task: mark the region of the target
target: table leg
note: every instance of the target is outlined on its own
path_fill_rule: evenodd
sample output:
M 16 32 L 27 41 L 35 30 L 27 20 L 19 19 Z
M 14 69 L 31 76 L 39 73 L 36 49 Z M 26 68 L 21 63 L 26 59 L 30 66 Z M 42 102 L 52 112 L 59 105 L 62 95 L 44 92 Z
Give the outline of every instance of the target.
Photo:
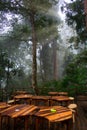
M 39 119 L 37 118 L 36 117 L 35 128 L 36 126 L 35 130 L 39 130 L 39 124 L 38 126 L 39 122 Z
M 2 130 L 2 117 L 0 115 L 0 130 Z
M 28 130 L 29 122 L 29 116 L 25 116 L 25 130 Z
M 48 130 L 50 130 L 51 126 L 51 124 L 49 120 L 48 122 Z
M 8 122 L 7 118 L 8 120 L 8 117 L 0 116 L 0 130 L 2 130 L 4 126 L 5 127 L 7 127 Z M 3 124 L 4 121 L 5 124 Z M 6 128 L 6 129 L 7 129 L 8 128 Z
M 10 118 L 10 122 L 11 126 L 10 125 L 11 129 L 11 130 L 15 130 L 15 120 L 17 119 L 13 118 Z
M 67 130 L 72 130 L 73 128 L 73 121 L 74 120 L 70 119 L 68 120 L 67 121 Z

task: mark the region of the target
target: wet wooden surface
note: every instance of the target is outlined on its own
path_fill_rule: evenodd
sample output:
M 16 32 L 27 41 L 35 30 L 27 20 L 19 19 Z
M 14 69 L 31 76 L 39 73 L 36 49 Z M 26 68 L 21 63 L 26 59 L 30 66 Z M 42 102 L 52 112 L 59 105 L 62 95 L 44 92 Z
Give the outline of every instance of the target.
M 78 100 L 77 98 L 77 102 L 76 102 L 78 106 L 77 108 L 76 121 L 73 125 L 72 130 L 87 130 L 87 100 Z M 18 118 L 17 124 L 15 130 L 24 130 L 24 126 L 23 123 L 24 125 L 23 121 L 25 120 L 19 120 Z M 34 123 L 35 119 L 34 118 L 31 122 L 30 120 L 30 129 L 28 130 L 35 130 L 35 121 Z M 62 124 L 57 124 L 61 127 L 58 129 L 58 127 L 56 128 L 57 127 L 54 128 L 54 126 L 50 129 L 53 130 L 53 127 L 54 129 L 55 130 L 65 130 L 67 129 L 62 126 L 60 125 Z M 47 130 L 47 129 L 46 125 L 48 124 L 43 124 L 43 130 Z M 3 127 L 3 130 L 7 130 L 7 126 L 5 124 Z M 87 99 L 86 96 L 85 99 Z

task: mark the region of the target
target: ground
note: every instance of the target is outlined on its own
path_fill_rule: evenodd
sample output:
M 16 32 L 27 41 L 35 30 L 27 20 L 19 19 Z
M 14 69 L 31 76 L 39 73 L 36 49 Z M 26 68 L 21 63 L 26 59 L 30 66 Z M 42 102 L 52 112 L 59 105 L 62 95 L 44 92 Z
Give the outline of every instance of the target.
M 79 96 L 77 99 L 77 104 L 78 106 L 77 111 L 76 122 L 74 126 L 73 130 L 87 130 L 87 96 Z

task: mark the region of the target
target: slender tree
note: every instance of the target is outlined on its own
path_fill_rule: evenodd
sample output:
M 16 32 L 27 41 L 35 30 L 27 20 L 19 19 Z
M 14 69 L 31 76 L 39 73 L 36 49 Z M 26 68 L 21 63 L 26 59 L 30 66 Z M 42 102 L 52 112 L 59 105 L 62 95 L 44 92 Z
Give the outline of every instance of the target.
M 43 16 L 47 17 L 47 13 L 52 6 L 58 2 L 59 1 L 53 0 L 54 1 L 44 0 L 18 0 L 20 1 L 16 0 L 5 0 L 7 1 L 1 0 L 0 3 L 0 10 L 5 11 L 11 10 L 10 11 L 18 14 L 18 13 L 24 16 L 24 17 L 26 16 L 28 20 L 29 25 L 31 30 L 31 34 L 30 34 L 32 42 L 32 86 L 36 94 L 38 94 L 37 81 L 37 63 L 36 58 L 37 42 L 37 33 L 36 28 L 37 30 L 36 20 L 41 19 L 39 18 Z M 45 27 L 47 23 L 44 19 L 42 20 L 45 26 L 43 27 Z M 39 24 L 37 25 L 41 24 L 42 25 L 41 21 L 40 23 L 38 22 Z

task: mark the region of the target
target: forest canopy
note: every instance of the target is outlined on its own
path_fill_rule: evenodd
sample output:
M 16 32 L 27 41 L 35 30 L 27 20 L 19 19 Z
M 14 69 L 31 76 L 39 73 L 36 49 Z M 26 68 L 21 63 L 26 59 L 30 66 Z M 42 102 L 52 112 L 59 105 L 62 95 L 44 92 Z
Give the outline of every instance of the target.
M 48 88 L 50 89 L 63 90 L 67 90 L 71 86 L 79 85 L 79 88 L 86 85 L 86 73 L 87 75 L 86 66 L 86 61 L 87 59 L 83 57 L 86 56 L 87 40 L 87 33 L 83 0 L 73 0 L 69 3 L 65 2 L 60 5 L 61 1 L 59 0 L 5 0 L 1 0 L 0 3 L 0 48 L 1 52 L 0 55 L 1 59 L 0 64 L 0 88 L 2 88 L 4 82 L 5 88 L 9 89 L 9 94 L 11 89 L 13 92 L 17 89 L 26 89 L 36 94 L 40 92 L 44 93 L 48 91 Z M 67 30 L 64 26 L 70 29 L 77 34 L 75 35 L 69 31 L 71 36 L 68 38 L 66 38 Z M 61 20 L 58 14 L 60 6 L 62 11 L 61 13 L 61 17 L 63 12 L 65 16 L 66 15 L 64 20 Z M 71 53 L 72 46 L 74 42 L 75 46 Z M 61 29 L 65 29 L 63 33 L 60 33 Z M 47 83 L 47 87 L 42 87 L 45 86 L 44 83 Z M 73 54 L 76 51 L 77 56 Z M 49 82 L 52 83 L 49 87 Z M 62 85 L 66 86 L 66 89 Z M 53 89 L 52 85 L 55 87 Z M 83 51 L 83 53 L 80 52 Z

